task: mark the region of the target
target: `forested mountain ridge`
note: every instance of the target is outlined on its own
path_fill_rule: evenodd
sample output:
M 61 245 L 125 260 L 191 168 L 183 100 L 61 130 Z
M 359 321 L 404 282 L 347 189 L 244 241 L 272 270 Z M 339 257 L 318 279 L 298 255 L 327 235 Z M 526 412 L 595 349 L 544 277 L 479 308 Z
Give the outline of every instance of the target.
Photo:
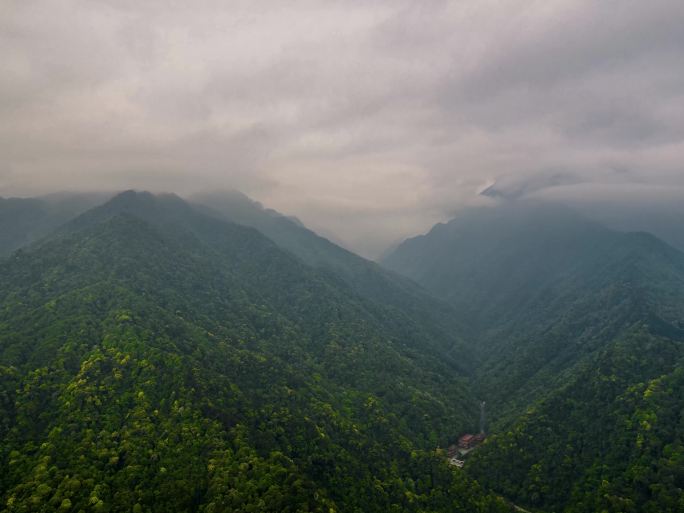
M 297 220 L 263 207 L 243 194 L 234 191 L 227 193 L 207 193 L 190 197 L 191 201 L 207 214 L 239 224 L 256 228 L 279 246 L 334 279 L 340 280 L 359 294 L 372 300 L 394 308 L 398 312 L 409 312 L 414 320 L 420 320 L 423 328 L 431 332 L 431 336 L 447 341 L 447 351 L 454 351 L 463 355 L 472 353 L 464 350 L 466 346 L 464 339 L 471 339 L 470 325 L 457 309 L 452 308 L 400 274 L 392 272 L 339 246 L 310 230 Z
M 546 512 L 587 513 L 599 511 L 613 513 L 680 513 L 684 509 L 684 343 L 651 334 L 646 326 L 636 326 L 631 330 L 622 334 L 572 373 L 566 374 L 566 382 L 529 408 L 508 428 L 493 435 L 468 463 L 466 470 L 484 484 L 520 504 Z
M 577 363 L 622 331 L 639 322 L 646 322 L 676 338 L 684 335 L 684 305 L 682 301 L 684 286 L 684 254 L 648 234 L 615 232 L 585 219 L 568 209 L 542 204 L 511 204 L 496 208 L 474 209 L 445 225 L 438 225 L 427 235 L 408 240 L 385 260 L 386 265 L 416 280 L 434 293 L 448 300 L 471 320 L 480 340 L 478 349 L 485 361 L 477 373 L 485 376 L 482 385 L 505 390 L 506 402 L 519 387 L 548 386 L 548 380 Z M 540 372 L 539 384 L 529 380 Z
M 507 506 L 483 492 L 475 483 L 449 469 L 433 448 L 474 423 L 475 403 L 458 371 L 457 357 L 444 358 L 437 341 L 422 338 L 423 330 L 411 327 L 411 319 L 359 295 L 283 251 L 257 231 L 207 217 L 175 197 L 159 197 L 128 192 L 76 219 L 48 240 L 18 252 L 0 264 L 0 436 L 2 507 L 9 511 L 505 511 Z
M 518 504 L 548 512 L 684 511 L 684 454 L 682 447 L 684 400 L 680 387 L 684 352 L 684 254 L 646 233 L 618 233 L 586 220 L 572 211 L 547 205 L 518 203 L 464 213 L 458 220 L 436 227 L 425 237 L 411 239 L 386 262 L 470 313 L 480 335 L 479 345 L 485 361 L 476 372 L 479 395 L 487 400 L 494 433 L 466 466 L 469 473 Z
M 611 231 L 563 207 L 542 204 L 512 203 L 499 206 L 466 209 L 448 223 L 435 225 L 429 233 L 406 240 L 383 260 L 383 265 L 413 279 L 466 313 L 479 331 L 494 331 L 502 327 L 528 326 L 546 322 L 550 316 L 565 308 L 568 295 L 581 293 L 604 268 L 607 260 L 628 235 Z
M 401 275 L 389 271 L 335 244 L 311 231 L 296 219 L 266 208 L 239 192 L 196 194 L 189 199 L 190 203 L 172 194 L 139 195 L 140 205 L 126 205 L 126 197 L 134 192 L 128 191 L 105 205 L 106 200 L 115 195 L 108 193 L 81 194 L 77 193 L 54 194 L 41 197 L 0 199 L 0 258 L 53 233 L 77 228 L 80 223 L 94 222 L 95 216 L 107 217 L 112 208 L 131 208 L 139 215 L 160 216 L 151 211 L 154 196 L 167 217 L 156 219 L 170 227 L 176 222 L 185 223 L 183 216 L 193 210 L 193 216 L 201 215 L 256 229 L 284 250 L 338 282 L 338 286 L 351 288 L 354 292 L 394 310 L 393 315 L 397 317 L 411 317 L 413 326 L 424 331 L 427 338 L 438 340 L 449 354 L 460 354 L 461 371 L 471 370 L 473 355 L 466 348 L 466 340 L 472 337 L 467 324 L 456 310 Z M 62 226 L 90 208 L 94 210 L 68 226 Z M 141 200 L 148 195 L 147 201 Z
M 445 303 L 436 299 L 409 280 L 397 274 L 388 272 L 379 266 L 335 245 L 282 215 L 262 209 L 244 195 L 230 195 L 223 204 L 224 214 L 203 205 L 190 204 L 174 194 L 155 195 L 145 192 L 124 191 L 104 205 L 95 208 L 66 225 L 57 233 L 64 232 L 108 218 L 114 212 L 125 211 L 144 218 L 163 228 L 175 231 L 180 227 L 211 246 L 220 243 L 219 252 L 230 250 L 215 237 L 229 226 L 234 230 L 233 239 L 238 239 L 249 233 L 252 238 L 257 231 L 266 237 L 258 237 L 262 242 L 268 240 L 269 246 L 273 243 L 307 267 L 314 266 L 317 274 L 336 287 L 365 300 L 368 308 L 383 307 L 377 315 L 392 317 L 385 325 L 400 337 L 415 336 L 426 343 L 430 342 L 464 374 L 472 371 L 474 359 L 462 338 L 467 332 L 455 310 Z M 240 255 L 245 265 L 260 266 L 253 258 L 251 247 L 247 246 Z M 270 291 L 273 287 L 268 284 L 261 290 Z M 265 219 L 274 219 L 276 224 L 272 225 Z M 254 269 L 254 274 L 258 276 L 262 271 Z M 192 246 L 193 242 L 190 238 L 187 243 Z M 232 215 L 239 210 L 240 215 Z
M 0 511 L 506 511 L 509 507 L 477 483 L 527 508 L 546 512 L 684 512 L 684 255 L 648 233 L 617 233 L 566 209 L 542 204 L 510 204 L 501 208 L 474 210 L 400 246 L 385 262 L 408 279 L 352 254 L 310 231 L 295 220 L 261 207 L 245 197 L 184 200 L 176 196 L 128 191 L 80 214 L 0 262 Z M 442 447 L 476 426 L 478 399 L 487 400 L 491 431 L 486 443 L 470 455 L 463 471 L 447 466 Z

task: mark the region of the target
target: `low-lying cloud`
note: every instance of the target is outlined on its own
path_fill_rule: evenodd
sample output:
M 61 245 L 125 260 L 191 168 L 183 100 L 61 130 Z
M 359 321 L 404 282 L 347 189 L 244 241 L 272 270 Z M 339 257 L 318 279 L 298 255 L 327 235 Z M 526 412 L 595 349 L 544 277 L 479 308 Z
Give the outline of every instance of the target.
M 8 0 L 0 8 L 0 195 L 27 195 L 67 189 L 147 188 L 188 194 L 206 189 L 237 188 L 276 209 L 295 215 L 314 228 L 330 230 L 365 255 L 375 256 L 394 240 L 425 229 L 465 204 L 489 200 L 478 193 L 492 185 L 500 195 L 544 195 L 572 201 L 589 196 L 600 202 L 610 191 L 625 190 L 651 199 L 656 191 L 684 188 L 684 3 L 678 0 L 439 1 L 203 1 L 199 2 L 72 0 Z

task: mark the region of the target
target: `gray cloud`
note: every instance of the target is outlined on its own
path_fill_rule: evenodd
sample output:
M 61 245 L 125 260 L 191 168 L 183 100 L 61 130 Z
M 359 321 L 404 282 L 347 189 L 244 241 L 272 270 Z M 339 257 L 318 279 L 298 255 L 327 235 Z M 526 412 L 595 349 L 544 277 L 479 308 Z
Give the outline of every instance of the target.
M 509 195 L 544 195 L 568 202 L 589 197 L 597 204 L 614 197 L 608 191 L 624 191 L 651 199 L 664 189 L 684 191 L 684 4 L 679 0 L 442 1 L 204 1 L 191 3 L 174 1 L 6 0 L 0 8 L 0 194 L 30 194 L 69 189 L 146 188 L 190 193 L 213 188 L 238 188 L 274 208 L 295 215 L 314 228 L 332 231 L 355 249 L 372 256 L 397 239 L 427 228 L 463 205 L 492 201 L 478 193 L 495 183 L 495 189 Z

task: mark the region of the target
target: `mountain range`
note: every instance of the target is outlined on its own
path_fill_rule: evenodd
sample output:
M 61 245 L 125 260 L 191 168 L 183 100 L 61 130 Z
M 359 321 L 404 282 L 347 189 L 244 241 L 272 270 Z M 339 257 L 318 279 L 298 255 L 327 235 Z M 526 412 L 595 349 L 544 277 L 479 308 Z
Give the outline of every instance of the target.
M 684 254 L 648 232 L 619 232 L 558 204 L 502 199 L 493 207 L 467 209 L 423 235 L 406 240 L 375 264 L 308 230 L 299 220 L 268 209 L 237 192 L 205 194 L 183 199 L 175 195 L 128 191 L 115 195 L 69 195 L 0 201 L 0 507 L 0 511 L 364 511 L 510 511 L 521 508 L 538 512 L 684 512 Z M 445 449 L 462 434 L 478 430 L 479 401 L 486 401 L 487 440 L 465 458 L 465 467 L 448 465 Z
M 12 254 L 0 266 L 1 452 L 0 486 L 6 511 L 421 511 L 507 511 L 506 503 L 481 489 L 464 474 L 454 474 L 435 450 L 475 424 L 477 405 L 469 393 L 457 338 L 435 336 L 440 330 L 397 308 L 397 304 L 415 302 L 417 293 L 382 304 L 329 271 L 312 267 L 256 230 L 202 212 L 176 196 L 126 192 L 70 220 L 46 238 Z M 390 295 L 418 288 L 389 273 L 379 271 Z M 376 265 L 364 263 L 370 274 Z

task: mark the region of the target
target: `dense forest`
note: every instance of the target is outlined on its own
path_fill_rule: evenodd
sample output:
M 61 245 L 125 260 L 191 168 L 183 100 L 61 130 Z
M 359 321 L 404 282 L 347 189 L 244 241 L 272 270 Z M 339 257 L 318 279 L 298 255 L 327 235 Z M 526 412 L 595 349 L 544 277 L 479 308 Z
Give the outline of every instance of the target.
M 684 366 L 684 254 L 648 234 L 613 232 L 566 209 L 544 204 L 516 203 L 489 209 L 472 209 L 449 223 L 436 226 L 429 234 L 406 241 L 386 262 L 389 267 L 410 276 L 472 317 L 476 329 L 480 359 L 472 382 L 479 395 L 488 398 L 493 435 L 469 460 L 465 469 L 481 483 L 525 507 L 546 512 L 684 512 L 684 438 L 684 397 L 681 379 Z
M 200 0 L 0 0 L 0 513 L 684 513 L 684 0 L 375 0 Z
M 469 463 L 468 471 L 482 482 L 519 503 L 545 511 L 586 512 L 684 512 L 684 400 L 684 344 L 652 335 L 645 325 L 622 336 L 571 377 L 565 385 L 529 408 L 511 426 L 492 437 Z
M 190 203 L 176 196 L 128 191 L 115 196 L 79 195 L 0 201 L 2 258 L 0 273 L 0 511 L 146 511 L 505 512 L 520 506 L 535 512 L 683 512 L 684 503 L 684 255 L 652 235 L 612 231 L 569 210 L 544 204 L 516 203 L 465 211 L 453 220 L 401 245 L 379 266 L 333 244 L 300 224 L 237 193 L 197 196 Z M 480 399 L 487 402 L 487 440 L 465 457 L 465 467 L 449 465 L 446 450 L 461 434 L 477 430 Z
M 73 219 L 43 240 L 14 253 L 0 265 L 0 417 L 0 486 L 3 511 L 508 511 L 506 503 L 447 465 L 442 448 L 475 423 L 476 408 L 463 367 L 470 360 L 454 339 L 441 337 L 394 304 L 385 305 L 361 293 L 337 274 L 311 267 L 252 228 L 236 225 L 199 211 L 176 197 L 127 192 Z M 400 294 L 406 283 L 400 278 L 394 294 Z M 407 293 L 406 304 L 416 300 Z

